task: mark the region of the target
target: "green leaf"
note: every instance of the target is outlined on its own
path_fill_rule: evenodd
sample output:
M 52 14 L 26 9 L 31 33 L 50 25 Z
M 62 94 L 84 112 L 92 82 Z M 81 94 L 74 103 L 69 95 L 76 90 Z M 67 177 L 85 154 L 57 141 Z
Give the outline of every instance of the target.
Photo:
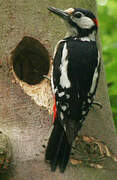
M 106 73 L 107 82 L 111 82 L 113 83 L 112 87 L 109 88 L 109 93 L 112 110 L 116 128 L 117 128 L 117 0 L 110 0 L 112 1 L 108 1 L 105 6 L 98 6 L 99 21 L 101 38 L 103 50 L 103 56 Z

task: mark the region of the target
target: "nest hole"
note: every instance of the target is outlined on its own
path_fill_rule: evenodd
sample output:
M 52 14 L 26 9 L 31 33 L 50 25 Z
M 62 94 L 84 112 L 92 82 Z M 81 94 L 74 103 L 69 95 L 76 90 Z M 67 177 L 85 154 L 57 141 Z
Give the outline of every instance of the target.
M 44 46 L 37 40 L 31 37 L 27 37 L 27 36 L 23 38 L 16 47 L 12 55 L 13 69 L 19 79 L 31 85 L 39 84 L 44 78 L 43 74 L 44 75 L 47 75 L 49 71 L 50 65 L 50 60 L 48 52 Z

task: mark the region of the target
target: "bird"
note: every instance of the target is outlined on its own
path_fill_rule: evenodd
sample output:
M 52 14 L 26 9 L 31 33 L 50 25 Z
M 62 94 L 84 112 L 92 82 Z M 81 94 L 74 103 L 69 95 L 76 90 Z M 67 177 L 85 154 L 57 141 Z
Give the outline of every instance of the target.
M 53 108 L 53 129 L 49 138 L 45 153 L 45 160 L 50 163 L 51 171 L 54 172 L 58 166 L 60 171 L 60 172 L 64 173 L 68 163 L 70 156 L 72 146 L 73 142 L 79 131 L 80 131 L 89 112 L 94 102 L 99 79 L 100 75 L 101 59 L 100 53 L 97 46 L 96 40 L 96 36 L 98 29 L 98 21 L 95 15 L 90 11 L 86 9 L 80 8 L 70 8 L 63 10 L 53 7 L 48 7 L 48 10 L 56 15 L 62 19 L 65 23 L 68 29 L 68 33 L 63 39 L 59 41 L 55 47 L 53 58 L 52 72 L 51 77 L 51 83 L 54 100 L 55 102 Z

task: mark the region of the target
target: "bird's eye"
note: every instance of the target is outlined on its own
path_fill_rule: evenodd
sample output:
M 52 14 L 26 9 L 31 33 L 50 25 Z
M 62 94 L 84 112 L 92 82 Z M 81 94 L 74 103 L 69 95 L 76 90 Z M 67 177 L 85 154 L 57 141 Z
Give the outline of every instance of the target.
M 81 18 L 82 14 L 80 13 L 76 13 L 75 12 L 74 17 L 78 18 Z

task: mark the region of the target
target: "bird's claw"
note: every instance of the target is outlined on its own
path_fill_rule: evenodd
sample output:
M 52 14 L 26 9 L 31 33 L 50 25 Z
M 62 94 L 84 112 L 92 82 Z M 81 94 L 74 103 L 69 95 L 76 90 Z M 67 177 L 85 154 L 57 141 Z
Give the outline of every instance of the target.
M 96 105 L 100 107 L 101 110 L 103 106 L 102 105 L 102 104 L 96 101 L 93 101 L 93 105 Z
M 50 82 L 51 80 L 51 78 L 46 75 L 43 75 L 43 77 L 49 80 Z

